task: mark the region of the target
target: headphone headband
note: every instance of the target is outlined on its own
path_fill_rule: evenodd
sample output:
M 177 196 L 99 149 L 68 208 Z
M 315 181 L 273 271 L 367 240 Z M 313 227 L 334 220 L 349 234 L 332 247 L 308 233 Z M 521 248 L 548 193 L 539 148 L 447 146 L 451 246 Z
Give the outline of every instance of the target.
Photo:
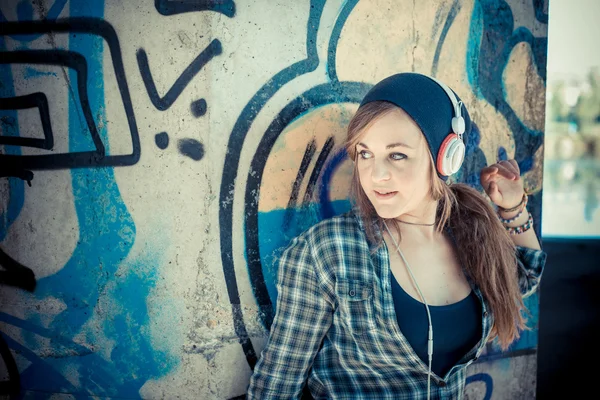
M 426 76 L 428 77 L 439 85 L 446 93 L 453 105 L 454 113 L 455 116 L 452 120 L 452 127 L 454 132 L 458 135 L 460 140 L 462 140 L 462 136 L 465 130 L 465 124 L 461 114 L 461 109 L 463 104 L 462 101 L 458 101 L 453 91 L 446 85 L 442 82 L 431 76 Z

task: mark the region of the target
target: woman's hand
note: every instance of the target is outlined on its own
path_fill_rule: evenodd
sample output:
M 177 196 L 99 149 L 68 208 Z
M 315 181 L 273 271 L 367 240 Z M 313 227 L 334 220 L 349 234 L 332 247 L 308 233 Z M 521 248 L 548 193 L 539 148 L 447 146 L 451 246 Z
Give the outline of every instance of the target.
M 483 168 L 480 173 L 480 182 L 485 191 L 494 204 L 503 208 L 510 208 L 515 206 L 520 203 L 524 193 L 523 181 L 521 180 L 519 167 L 515 159 L 504 160 L 492 165 Z

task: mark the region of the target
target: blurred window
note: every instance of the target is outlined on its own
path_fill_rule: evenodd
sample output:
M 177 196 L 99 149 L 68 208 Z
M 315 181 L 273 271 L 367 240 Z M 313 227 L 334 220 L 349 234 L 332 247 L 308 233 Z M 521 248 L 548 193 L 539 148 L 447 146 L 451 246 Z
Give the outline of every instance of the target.
M 600 14 L 600 0 L 551 0 L 549 6 L 547 82 L 542 218 L 542 237 L 582 237 L 600 238 L 600 213 L 599 209 L 600 181 L 600 54 L 597 50 L 597 42 L 600 37 L 600 25 L 596 19 Z

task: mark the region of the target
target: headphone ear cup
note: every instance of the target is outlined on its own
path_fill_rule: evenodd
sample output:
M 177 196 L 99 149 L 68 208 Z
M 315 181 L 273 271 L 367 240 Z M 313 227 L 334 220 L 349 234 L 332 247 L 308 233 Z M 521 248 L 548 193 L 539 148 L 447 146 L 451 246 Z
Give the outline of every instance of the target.
M 465 122 L 463 116 L 458 116 L 460 117 L 453 117 L 452 120 L 452 128 L 454 133 L 459 134 L 463 134 L 465 130 Z
M 449 169 L 452 175 L 458 172 L 461 167 L 464 160 L 465 152 L 465 146 L 462 140 L 458 139 L 453 142 L 451 147 L 448 153 Z
M 444 176 L 449 176 L 457 172 L 460 168 L 464 160 L 465 152 L 465 144 L 460 140 L 456 134 L 452 133 L 447 136 L 440 147 L 438 154 L 436 166 L 439 173 Z

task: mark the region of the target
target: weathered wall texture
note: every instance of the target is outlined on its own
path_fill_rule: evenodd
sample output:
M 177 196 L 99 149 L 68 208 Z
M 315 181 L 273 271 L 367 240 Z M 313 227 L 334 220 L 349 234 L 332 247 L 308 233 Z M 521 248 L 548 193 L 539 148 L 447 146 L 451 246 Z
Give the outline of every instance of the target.
M 525 178 L 538 234 L 540 229 L 548 6 L 543 0 L 439 0 L 190 1 L 16 0 L 0 2 L 0 172 L 4 175 L 34 174 L 30 186 L 18 177 L 0 178 L 0 330 L 3 380 L 19 386 L 26 398 L 54 398 L 56 393 L 113 397 L 228 399 L 243 395 L 272 321 L 276 270 L 273 260 L 289 240 L 312 223 L 348 209 L 347 196 L 350 164 L 341 148 L 347 123 L 363 94 L 379 79 L 401 70 L 433 74 L 453 87 L 466 102 L 478 127 L 467 141 L 467 162 L 457 179 L 478 187 L 478 170 L 500 158 L 517 158 Z M 532 398 L 535 393 L 538 295 L 528 298 L 531 330 L 506 354 L 493 345 L 469 371 L 467 394 L 472 399 Z

